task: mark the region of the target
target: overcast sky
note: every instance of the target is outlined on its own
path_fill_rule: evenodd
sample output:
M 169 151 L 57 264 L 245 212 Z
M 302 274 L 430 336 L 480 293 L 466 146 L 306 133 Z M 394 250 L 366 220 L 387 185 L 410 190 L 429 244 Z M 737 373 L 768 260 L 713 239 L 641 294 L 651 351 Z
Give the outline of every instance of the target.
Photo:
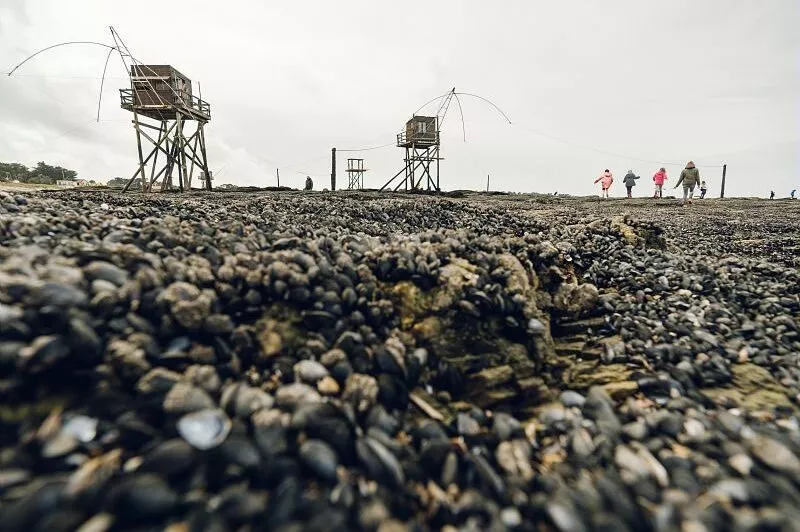
M 686 160 L 695 160 L 714 195 L 718 195 L 723 161 L 728 163 L 727 196 L 764 196 L 773 188 L 780 197 L 800 186 L 800 5 L 799 0 L 675 0 L 668 2 L 633 0 L 570 0 L 558 2 L 445 0 L 392 2 L 369 0 L 268 1 L 254 0 L 139 0 L 126 6 L 105 0 L 0 0 L 0 70 L 7 71 L 32 52 L 60 41 L 85 40 L 111 42 L 108 26 L 113 24 L 135 56 L 146 63 L 171 64 L 201 86 L 203 98 L 211 103 L 212 119 L 206 131 L 210 164 L 218 184 L 275 185 L 275 167 L 280 167 L 282 184 L 300 188 L 307 174 L 314 176 L 315 188 L 330 187 L 330 148 L 349 149 L 389 144 L 418 106 L 453 87 L 491 99 L 513 120 L 512 126 L 484 101 L 468 97 L 462 98 L 467 142 L 463 138 L 457 107 L 452 107 L 443 127 L 441 184 L 444 189 L 485 188 L 488 173 L 494 190 L 583 194 L 597 191 L 593 181 L 607 166 L 620 178 L 629 167 L 642 176 L 637 194 L 652 194 L 651 176 L 664 161 L 673 184 Z M 42 54 L 0 82 L 0 161 L 32 165 L 41 160 L 75 169 L 81 176 L 105 181 L 114 176 L 130 177 L 136 166 L 136 145 L 130 114 L 120 108 L 118 90 L 126 85 L 125 72 L 117 57 L 110 63 L 99 123 L 94 123 L 105 50 L 95 46 L 68 46 Z M 367 162 L 366 186 L 378 187 L 402 167 L 402 149 L 390 147 L 359 153 Z M 338 186 L 343 186 L 346 153 L 339 153 Z M 619 182 L 614 194 L 625 192 Z

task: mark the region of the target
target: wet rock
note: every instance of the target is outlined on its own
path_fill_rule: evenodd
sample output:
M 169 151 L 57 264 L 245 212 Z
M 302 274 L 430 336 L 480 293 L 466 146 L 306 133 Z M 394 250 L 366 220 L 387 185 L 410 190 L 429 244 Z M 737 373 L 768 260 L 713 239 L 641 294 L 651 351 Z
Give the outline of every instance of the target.
M 379 389 L 376 379 L 367 375 L 353 374 L 347 380 L 344 391 L 342 395 L 342 399 L 351 404 L 359 412 L 366 412 L 376 403 Z
M 292 410 L 298 406 L 305 403 L 313 403 L 321 401 L 319 393 L 313 388 L 305 384 L 298 383 L 282 386 L 278 389 L 275 395 L 275 400 L 277 405 L 287 410 Z
M 340 387 L 337 381 L 330 376 L 326 376 L 321 379 L 317 382 L 317 391 L 324 396 L 329 396 L 338 395 L 340 391 Z
M 295 374 L 300 380 L 313 385 L 330 374 L 329 373 L 325 366 L 318 362 L 310 360 L 303 360 L 294 365 L 294 370 Z
M 755 458 L 765 465 L 774 470 L 795 474 L 800 474 L 800 458 L 782 443 L 776 440 L 763 436 L 756 436 L 749 441 L 751 452 Z
M 127 281 L 129 276 L 127 271 L 122 269 L 111 263 L 103 261 L 93 261 L 84 267 L 84 272 L 87 278 L 93 281 L 96 280 L 106 281 L 118 287 L 123 285 Z
M 299 455 L 304 464 L 316 475 L 321 479 L 328 482 L 335 482 L 337 478 L 337 468 L 339 464 L 335 451 L 328 445 L 324 442 L 319 440 L 309 440 L 302 444 L 299 450 Z
M 574 407 L 580 408 L 584 405 L 586 401 L 585 397 L 577 392 L 570 390 L 565 390 L 560 394 L 559 398 L 564 405 L 569 408 Z
M 170 390 L 164 398 L 163 406 L 165 411 L 172 414 L 182 414 L 212 408 L 215 406 L 213 399 L 207 393 L 201 389 L 184 382 L 177 382 Z
M 166 516 L 175 506 L 178 502 L 178 497 L 163 480 L 154 475 L 144 474 L 124 479 L 114 487 L 108 495 L 111 507 L 118 518 L 124 522 L 150 522 Z
M 202 326 L 204 321 L 210 314 L 212 302 L 210 298 L 193 285 L 183 282 L 177 282 L 168 286 L 159 297 L 163 301 L 169 306 L 171 313 L 177 322 L 182 326 L 188 329 L 198 329 Z

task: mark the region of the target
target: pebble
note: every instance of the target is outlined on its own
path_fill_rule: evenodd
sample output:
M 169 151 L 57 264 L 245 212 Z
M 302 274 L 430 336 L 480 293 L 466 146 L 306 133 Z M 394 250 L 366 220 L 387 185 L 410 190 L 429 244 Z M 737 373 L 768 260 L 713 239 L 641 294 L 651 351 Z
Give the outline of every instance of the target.
M 569 408 L 574 407 L 581 408 L 585 404 L 586 400 L 584 396 L 577 392 L 570 390 L 566 390 L 561 393 L 559 397 L 561 401 L 565 406 Z
M 325 376 L 317 382 L 317 389 L 319 393 L 325 396 L 333 396 L 338 395 L 340 391 L 340 387 L 336 380 L 329 376 Z
M 800 474 L 800 458 L 793 452 L 783 444 L 773 439 L 762 436 L 755 436 L 749 442 L 751 451 L 754 457 L 767 466 L 775 470 L 795 474 Z
M 741 454 L 736 454 L 730 457 L 728 461 L 731 468 L 732 468 L 743 477 L 749 476 L 751 471 L 754 464 L 752 459 L 748 455 L 740 453 Z
M 311 360 L 303 360 L 294 365 L 294 371 L 296 376 L 301 380 L 307 383 L 312 384 L 316 383 L 329 375 L 329 373 L 325 366 L 318 362 Z

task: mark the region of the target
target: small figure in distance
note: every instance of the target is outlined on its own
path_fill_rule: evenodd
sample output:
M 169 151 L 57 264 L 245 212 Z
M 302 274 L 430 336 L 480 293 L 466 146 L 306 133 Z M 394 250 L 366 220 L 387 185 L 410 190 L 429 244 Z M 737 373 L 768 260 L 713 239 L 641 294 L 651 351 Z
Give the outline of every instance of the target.
M 609 196 L 609 192 L 610 187 L 613 183 L 613 176 L 609 169 L 605 169 L 604 173 L 594 181 L 595 184 L 601 181 L 602 192 L 601 197 L 607 199 Z
M 700 186 L 700 190 L 701 194 L 700 199 L 704 199 L 705 196 L 707 191 L 707 186 L 705 181 L 702 181 L 701 185 Z
M 795 199 L 796 188 L 795 190 L 794 188 L 791 192 L 790 197 L 791 199 Z
M 768 199 L 773 200 L 774 200 L 775 194 L 774 190 L 771 190 L 770 194 L 770 198 Z
M 640 176 L 637 176 L 629 169 L 623 180 L 625 186 L 627 190 L 627 197 L 632 199 L 632 187 L 636 186 L 635 180 L 639 180 Z
M 654 198 L 663 198 L 663 186 L 666 180 L 667 180 L 667 176 L 665 168 L 660 168 L 653 177 L 655 188 Z
M 305 186 L 304 190 L 309 191 L 313 190 L 313 182 L 309 175 L 307 177 L 305 182 Z
M 699 171 L 693 162 L 689 161 L 683 171 L 681 172 L 679 180 L 674 188 L 678 188 L 683 182 L 683 205 L 685 205 L 687 201 L 687 195 L 688 197 L 688 203 L 691 205 L 695 187 L 700 184 L 700 176 Z

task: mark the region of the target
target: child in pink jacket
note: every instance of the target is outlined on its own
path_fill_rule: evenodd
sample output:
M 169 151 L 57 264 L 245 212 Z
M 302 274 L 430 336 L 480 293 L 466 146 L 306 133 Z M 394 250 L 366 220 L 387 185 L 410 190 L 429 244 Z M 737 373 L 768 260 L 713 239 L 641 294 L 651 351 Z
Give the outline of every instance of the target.
M 594 182 L 595 184 L 601 181 L 602 193 L 601 197 L 608 198 L 608 192 L 610 187 L 613 183 L 613 176 L 610 170 L 606 169 L 602 175 L 596 180 Z
M 662 198 L 663 194 L 662 189 L 664 184 L 667 179 L 667 176 L 665 168 L 660 168 L 658 172 L 657 171 L 653 177 L 653 180 L 655 184 L 655 189 L 654 198 Z

